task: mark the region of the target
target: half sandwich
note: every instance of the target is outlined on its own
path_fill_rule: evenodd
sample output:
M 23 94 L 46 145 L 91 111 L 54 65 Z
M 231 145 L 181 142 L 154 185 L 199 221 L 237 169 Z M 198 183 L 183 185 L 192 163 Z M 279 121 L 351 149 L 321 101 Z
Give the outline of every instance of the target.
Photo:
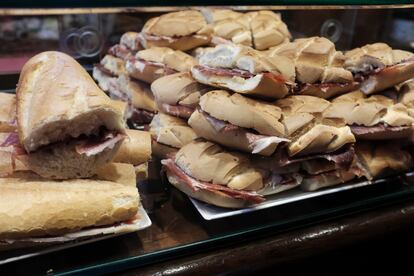
M 367 139 L 371 140 L 382 139 L 396 139 L 410 136 L 412 132 L 412 126 L 414 122 L 414 118 L 410 115 L 408 110 L 405 105 L 383 95 L 373 95 L 368 97 L 362 92 L 358 90 L 353 92 L 343 95 L 332 100 L 331 106 L 324 112 L 325 116 L 333 118 L 341 118 L 345 120 L 346 124 L 350 126 L 351 130 L 357 139 Z
M 319 97 L 327 99 L 337 95 L 343 94 L 356 88 L 357 84 L 353 79 L 352 73 L 344 68 L 345 57 L 341 52 L 336 50 L 334 44 L 326 38 L 320 37 L 305 38 L 297 39 L 292 42 L 282 44 L 276 47 L 271 48 L 267 53 L 269 57 L 278 56 L 282 56 L 291 59 L 295 67 L 296 74 L 296 81 L 298 84 L 295 89 L 295 94 L 308 95 Z
M 231 90 L 235 92 L 270 99 L 276 99 L 285 97 L 294 85 L 295 75 L 295 68 L 293 62 L 289 58 L 281 56 L 268 57 L 261 53 L 249 47 L 237 45 L 226 45 L 222 44 L 210 49 L 203 50 L 199 57 L 199 65 L 194 66 L 191 70 L 192 76 L 199 82 L 212 86 Z
M 127 60 L 126 64 L 126 68 L 130 76 L 134 78 L 151 84 L 155 80 L 163 76 L 179 72 L 188 72 L 196 63 L 195 59 L 191 56 L 181 51 L 172 49 L 165 47 L 155 47 L 149 49 L 138 51 L 134 57 Z
M 125 123 L 123 117 L 125 105 L 120 102 L 113 101 L 100 89 L 81 65 L 68 55 L 58 52 L 43 52 L 30 59 L 24 66 L 21 73 L 17 89 L 17 114 L 18 130 L 20 141 L 28 155 L 28 165 L 31 170 L 44 177 L 57 179 L 82 178 L 92 176 L 96 171 L 98 167 L 110 161 L 118 149 L 125 135 Z
M 346 60 L 345 67 L 352 72 L 357 80 L 361 82 L 360 90 L 366 94 L 370 94 L 384 90 L 414 77 L 414 54 L 407 51 L 393 49 L 385 43 L 376 43 L 366 45 L 360 48 L 353 49 L 345 54 Z
M 182 10 L 184 11 L 173 12 L 149 19 L 145 24 L 140 34 L 141 43 L 144 48 L 161 47 L 167 47 L 178 50 L 186 51 L 210 43 L 212 29 L 208 25 L 201 12 L 194 10 Z
M 213 88 L 201 84 L 194 80 L 189 72 L 181 72 L 162 77 L 158 79 L 151 84 L 151 89 L 154 95 L 157 108 L 161 111 L 170 115 L 186 119 L 190 117 L 199 103 L 200 97 Z

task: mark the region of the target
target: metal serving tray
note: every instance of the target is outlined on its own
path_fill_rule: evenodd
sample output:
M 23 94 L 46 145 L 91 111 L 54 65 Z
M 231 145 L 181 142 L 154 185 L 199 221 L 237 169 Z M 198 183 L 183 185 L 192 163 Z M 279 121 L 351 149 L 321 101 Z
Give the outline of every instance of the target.
M 306 192 L 298 188 L 277 194 L 266 196 L 266 201 L 248 208 L 238 209 L 231 209 L 223 208 L 211 205 L 192 198 L 189 198 L 197 210 L 205 220 L 212 220 L 244 214 L 285 204 L 299 201 L 339 192 L 353 189 L 365 186 L 387 182 L 387 179 L 379 179 L 372 181 L 354 182 L 338 185 L 311 192 Z M 403 175 L 405 178 L 414 177 L 414 171 Z
M 73 240 L 70 233 L 64 237 L 69 241 L 55 245 L 51 245 L 47 247 L 40 248 L 29 248 L 25 249 L 13 250 L 9 252 L 0 252 L 0 265 L 1 265 L 33 257 L 66 249 L 111 238 L 133 232 L 147 228 L 152 224 L 151 220 L 142 206 L 138 210 L 138 214 L 139 218 L 130 228 L 124 232 L 115 234 L 108 234 L 104 233 L 103 236 L 95 237 L 80 241 Z M 83 235 L 88 235 L 89 230 L 83 230 Z M 52 239 L 54 238 L 46 238 L 43 240 Z

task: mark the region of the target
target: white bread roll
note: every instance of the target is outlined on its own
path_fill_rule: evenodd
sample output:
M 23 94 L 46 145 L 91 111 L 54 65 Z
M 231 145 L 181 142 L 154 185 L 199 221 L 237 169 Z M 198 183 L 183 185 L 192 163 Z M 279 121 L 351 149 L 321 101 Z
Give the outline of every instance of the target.
M 16 131 L 16 96 L 13 94 L 0 92 L 0 132 L 12 132 Z
M 137 51 L 142 50 L 142 46 L 140 43 L 139 33 L 130 31 L 123 34 L 120 39 L 120 44 L 125 46 L 132 51 Z

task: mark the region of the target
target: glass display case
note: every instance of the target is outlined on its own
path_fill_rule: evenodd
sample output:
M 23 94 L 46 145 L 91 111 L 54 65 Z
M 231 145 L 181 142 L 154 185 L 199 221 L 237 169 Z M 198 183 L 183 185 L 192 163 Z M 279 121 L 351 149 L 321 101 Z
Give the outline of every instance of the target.
M 8 263 L 0 266 L 0 271 L 23 274 L 27 271 L 60 275 L 66 275 L 72 272 L 89 274 L 114 272 L 143 266 L 228 246 L 247 241 L 271 236 L 294 229 L 408 200 L 414 199 L 414 186 L 410 184 L 411 174 L 400 174 L 375 181 L 354 189 L 345 189 L 312 197 L 305 197 L 271 207 L 211 220 L 204 219 L 189 198 L 169 184 L 161 168 L 160 160 L 154 157 L 149 166 L 149 179 L 138 183 L 143 205 L 152 222 L 152 226 L 141 231 L 83 245 L 74 245 L 73 247 L 39 255 L 39 249 L 24 249 L 12 252 L 0 252 L 0 261 L 9 259 Z M 126 1 L 122 3 L 91 1 L 89 6 L 66 6 L 41 0 L 35 8 L 28 6 L 22 1 L 17 1 L 0 7 L 0 91 L 13 93 L 23 64 L 32 56 L 43 51 L 54 50 L 65 52 L 74 57 L 90 72 L 95 64 L 107 53 L 109 47 L 119 42 L 121 35 L 128 31 L 139 32 L 148 19 L 167 12 L 191 8 L 207 8 L 197 1 L 189 7 L 186 2 L 180 1 L 174 6 L 165 6 L 161 0 L 156 5 L 150 2 Z M 365 5 L 360 1 L 313 1 L 310 6 L 304 1 L 295 1 L 291 6 L 286 3 L 276 6 L 270 1 L 260 1 L 261 6 L 240 5 L 231 0 L 226 7 L 239 11 L 270 10 L 280 13 L 294 38 L 322 36 L 334 42 L 337 50 L 346 51 L 372 42 L 385 42 L 393 48 L 414 52 L 414 5 L 402 3 L 394 6 L 395 1 L 375 1 L 377 5 Z M 16 261 L 11 258 L 28 254 L 28 258 Z M 223 3 L 208 3 L 212 5 Z

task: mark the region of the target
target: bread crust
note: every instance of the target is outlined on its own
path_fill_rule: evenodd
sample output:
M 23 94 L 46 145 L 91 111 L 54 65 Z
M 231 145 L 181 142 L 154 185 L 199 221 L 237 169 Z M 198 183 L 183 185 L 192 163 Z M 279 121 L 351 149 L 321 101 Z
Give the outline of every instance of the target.
M 135 166 L 147 162 L 151 157 L 151 136 L 149 132 L 145 131 L 135 130 L 131 129 L 127 129 L 126 132 L 127 137 L 123 141 L 119 149 L 116 153 L 113 159 L 113 162 L 127 163 Z
M 12 132 L 16 131 L 16 96 L 13 94 L 0 92 L 0 132 Z
M 42 146 L 61 141 L 72 137 L 75 138 L 82 134 L 88 135 L 103 125 L 109 130 L 115 130 L 119 132 L 124 132 L 123 110 L 108 97 L 97 85 L 81 65 L 68 55 L 57 52 L 43 52 L 30 59 L 23 67 L 17 88 L 17 116 L 19 137 L 27 152 L 32 152 Z
M 197 136 L 193 129 L 189 127 L 185 120 L 165 114 L 161 113 L 155 115 L 150 125 L 150 132 L 153 139 L 157 142 L 168 146 L 173 147 L 178 149 L 187 144 L 193 140 L 197 138 Z
M 158 105 L 162 104 L 177 105 L 182 105 L 191 107 L 195 108 L 199 102 L 199 98 L 206 92 L 213 89 L 209 87 L 199 83 L 195 80 L 194 80 L 189 72 L 181 72 L 173 74 L 158 79 L 151 84 L 151 90 L 153 93 L 156 101 Z
M 0 203 L 0 220 L 8 222 L 0 224 L 0 239 L 12 239 L 30 237 L 59 236 L 64 233 L 74 232 L 87 227 L 105 225 L 110 225 L 114 223 L 130 219 L 138 212 L 139 196 L 136 187 L 123 185 L 108 181 L 84 180 L 53 181 L 23 177 L 15 178 L 0 178 L 0 188 L 2 196 Z

